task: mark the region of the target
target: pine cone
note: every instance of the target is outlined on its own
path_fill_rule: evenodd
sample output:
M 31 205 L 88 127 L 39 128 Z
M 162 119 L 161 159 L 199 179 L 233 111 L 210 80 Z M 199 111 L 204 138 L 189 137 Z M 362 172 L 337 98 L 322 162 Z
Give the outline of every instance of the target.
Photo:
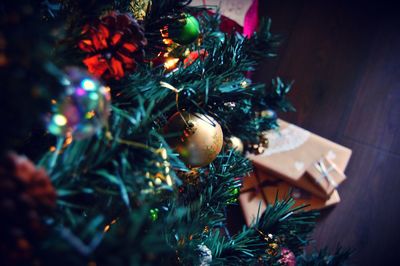
M 0 265 L 26 265 L 32 257 L 33 248 L 39 239 L 43 236 L 45 227 L 42 223 L 42 217 L 55 207 L 56 193 L 44 169 L 37 169 L 34 164 L 25 157 L 14 154 L 8 154 L 0 163 Z
M 82 38 L 78 45 L 81 50 L 88 53 L 87 57 L 82 62 L 88 67 L 88 71 L 97 77 L 101 77 L 105 79 L 119 79 L 125 76 L 125 72 L 131 72 L 135 70 L 138 61 L 142 61 L 144 53 L 143 47 L 148 43 L 145 37 L 142 29 L 136 20 L 128 13 L 121 13 L 113 11 L 90 24 L 85 25 L 82 31 Z

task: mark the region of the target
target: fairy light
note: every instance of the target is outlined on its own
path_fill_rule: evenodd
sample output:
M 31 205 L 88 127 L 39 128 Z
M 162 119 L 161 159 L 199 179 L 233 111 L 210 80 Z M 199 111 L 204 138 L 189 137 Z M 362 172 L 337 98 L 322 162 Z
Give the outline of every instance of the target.
M 176 68 L 177 64 L 179 61 L 179 59 L 177 58 L 170 58 L 166 59 L 166 60 L 164 64 L 164 68 L 168 70 L 172 70 L 172 69 Z
M 160 178 L 156 178 L 155 181 L 155 185 L 160 186 L 162 184 L 162 180 Z
M 90 79 L 86 78 L 82 80 L 81 85 L 85 90 L 89 91 L 93 91 L 96 87 L 96 85 L 94 81 Z
M 90 92 L 88 96 L 91 100 L 96 101 L 99 99 L 99 95 L 97 93 L 93 92 L 91 94 Z
M 184 53 L 185 58 L 186 57 L 190 55 L 191 51 L 187 48 Z
M 110 229 L 110 225 L 106 225 L 103 231 L 105 233 L 109 231 Z
M 168 45 L 172 45 L 173 44 L 173 40 L 168 38 L 164 38 L 163 41 L 164 44 Z
M 168 26 L 165 26 L 161 29 L 160 30 L 161 36 L 164 38 L 168 38 Z
M 241 87 L 243 88 L 247 88 L 249 85 L 249 83 L 245 80 L 241 82 Z
M 105 226 L 103 232 L 105 233 L 109 231 L 111 227 L 111 225 L 115 224 L 117 221 L 117 219 L 113 219 L 115 220 L 112 220 L 109 224 Z
M 59 126 L 65 126 L 67 123 L 67 119 L 64 115 L 58 114 L 57 114 L 53 116 L 53 120 L 56 125 Z
M 68 134 L 65 141 L 64 146 L 65 147 L 66 147 L 72 143 L 73 139 L 72 134 Z
M 165 148 L 161 148 L 163 149 L 160 149 L 160 152 L 162 159 L 167 160 L 168 156 L 167 158 L 167 150 Z
M 95 115 L 95 114 L 94 110 L 90 110 L 92 111 L 87 112 L 85 116 L 86 119 L 90 119 L 94 117 Z
M 104 90 L 106 93 L 110 93 L 111 92 L 111 88 L 107 86 L 103 88 L 105 89 Z
M 173 184 L 172 179 L 170 175 L 167 175 L 166 177 L 166 181 L 167 185 L 172 186 Z

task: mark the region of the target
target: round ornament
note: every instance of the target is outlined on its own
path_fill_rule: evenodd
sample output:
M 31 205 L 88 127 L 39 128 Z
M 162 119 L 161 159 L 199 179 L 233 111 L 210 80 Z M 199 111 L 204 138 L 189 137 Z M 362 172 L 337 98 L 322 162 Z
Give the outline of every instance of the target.
M 206 166 L 214 160 L 221 151 L 223 143 L 223 134 L 221 126 L 210 116 L 197 113 L 177 112 L 169 119 L 167 124 L 164 129 L 165 134 L 170 135 L 167 140 L 170 145 L 180 154 L 182 160 L 191 167 L 199 167 Z
M 174 22 L 168 25 L 168 38 L 172 39 L 175 42 L 182 45 L 187 45 L 195 41 L 198 37 L 200 33 L 200 25 L 198 21 L 194 16 L 187 14 L 183 14 L 182 18 L 181 18 Z
M 79 139 L 83 139 L 91 136 L 98 132 L 102 127 L 106 125 L 110 114 L 110 106 L 111 98 L 109 88 L 102 85 L 99 81 L 88 74 L 84 71 L 78 68 L 67 68 L 66 75 L 62 82 L 66 90 L 59 101 L 53 101 L 53 111 L 48 120 L 48 124 L 47 128 L 50 133 L 57 136 L 64 136 L 70 134 L 75 138 Z
M 233 136 L 229 138 L 228 143 L 230 147 L 241 153 L 244 151 L 244 145 L 242 141 L 237 137 Z

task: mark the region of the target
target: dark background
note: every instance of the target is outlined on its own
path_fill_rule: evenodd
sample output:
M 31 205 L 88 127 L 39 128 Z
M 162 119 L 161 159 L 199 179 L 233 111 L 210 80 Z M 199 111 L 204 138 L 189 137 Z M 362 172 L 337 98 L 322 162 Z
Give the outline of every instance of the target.
M 343 247 L 353 247 L 356 251 L 351 262 L 358 265 L 400 265 L 400 115 L 400 8 L 395 3 L 386 1 L 336 1 L 286 0 L 266 1 L 260 0 L 262 14 L 272 18 L 272 31 L 284 34 L 285 40 L 279 52 L 280 56 L 275 59 L 262 62 L 256 75 L 258 81 L 269 83 L 271 78 L 277 75 L 287 80 L 295 80 L 293 91 L 289 95 L 298 112 L 279 115 L 284 119 L 352 149 L 353 155 L 346 173 L 349 178 L 339 189 L 342 202 L 332 209 L 323 212 L 314 234 L 317 248 L 327 246 L 333 249 L 340 243 Z M 240 217 L 240 210 L 236 210 L 235 217 Z

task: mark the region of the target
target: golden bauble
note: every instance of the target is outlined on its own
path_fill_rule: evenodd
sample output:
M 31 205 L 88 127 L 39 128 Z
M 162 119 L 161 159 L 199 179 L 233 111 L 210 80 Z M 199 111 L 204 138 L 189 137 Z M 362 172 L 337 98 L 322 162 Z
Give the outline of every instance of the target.
M 177 112 L 169 119 L 167 124 L 164 129 L 169 145 L 177 152 L 180 154 L 182 160 L 191 167 L 199 167 L 206 166 L 214 160 L 221 151 L 223 144 L 223 133 L 220 125 L 210 116 L 197 113 Z
M 242 141 L 237 137 L 233 136 L 229 138 L 228 142 L 230 147 L 231 147 L 237 151 L 241 153 L 244 151 L 244 145 Z

